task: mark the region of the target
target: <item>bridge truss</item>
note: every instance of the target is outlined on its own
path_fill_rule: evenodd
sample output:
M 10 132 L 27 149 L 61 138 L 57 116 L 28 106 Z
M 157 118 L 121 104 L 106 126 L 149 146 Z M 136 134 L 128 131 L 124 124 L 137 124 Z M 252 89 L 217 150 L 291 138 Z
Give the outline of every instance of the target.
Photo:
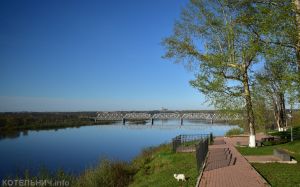
M 122 112 L 97 112 L 97 116 L 93 118 L 96 121 L 121 121 L 125 124 L 126 120 L 151 120 L 152 125 L 156 119 L 157 120 L 179 119 L 182 125 L 184 119 L 185 120 L 202 120 L 209 121 L 212 123 L 216 121 L 223 121 L 238 120 L 242 118 L 243 117 L 239 114 L 227 114 L 207 112 L 188 113 L 176 112 L 164 112 L 152 114 L 143 112 L 130 112 L 126 113 Z

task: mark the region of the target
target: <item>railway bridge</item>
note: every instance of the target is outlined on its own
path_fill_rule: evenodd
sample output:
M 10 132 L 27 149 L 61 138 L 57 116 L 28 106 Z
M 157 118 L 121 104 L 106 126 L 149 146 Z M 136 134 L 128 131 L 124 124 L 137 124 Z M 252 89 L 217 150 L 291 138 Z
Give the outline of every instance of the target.
M 180 120 L 180 124 L 183 125 L 183 121 L 186 119 L 187 120 L 200 120 L 211 121 L 209 122 L 213 123 L 216 121 L 224 121 L 237 120 L 242 118 L 243 117 L 239 114 L 225 114 L 217 112 L 160 112 L 156 113 L 146 112 L 97 112 L 97 116 L 92 118 L 96 121 L 122 121 L 125 125 L 126 121 L 139 120 L 151 120 L 151 124 L 153 125 L 155 120 L 161 120 L 176 119 Z

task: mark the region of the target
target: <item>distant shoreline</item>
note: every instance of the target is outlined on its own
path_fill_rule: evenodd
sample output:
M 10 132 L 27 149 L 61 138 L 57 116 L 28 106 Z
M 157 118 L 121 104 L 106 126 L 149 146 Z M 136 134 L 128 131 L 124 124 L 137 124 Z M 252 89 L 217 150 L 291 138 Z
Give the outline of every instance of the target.
M 22 132 L 26 134 L 26 131 L 31 130 L 53 130 L 67 128 L 71 127 L 76 128 L 83 126 L 103 125 L 112 124 L 116 123 L 117 121 L 95 121 L 91 119 L 91 116 L 95 116 L 97 112 L 5 112 L 0 114 L 0 139 L 7 138 L 11 138 L 18 137 Z M 145 125 L 147 122 L 147 120 L 127 120 L 128 124 L 141 125 Z M 160 112 L 161 111 L 146 111 L 150 113 Z M 221 121 L 214 121 L 217 123 L 224 123 Z M 191 112 L 196 112 L 194 111 L 188 111 Z

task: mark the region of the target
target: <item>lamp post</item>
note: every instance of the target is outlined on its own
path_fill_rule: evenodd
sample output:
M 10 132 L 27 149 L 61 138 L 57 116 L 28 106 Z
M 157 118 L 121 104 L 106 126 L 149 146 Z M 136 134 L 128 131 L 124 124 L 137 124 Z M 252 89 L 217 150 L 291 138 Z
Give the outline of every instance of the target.
M 288 113 L 287 116 L 290 120 L 291 132 L 291 142 L 293 142 L 293 132 L 292 119 L 292 112 L 291 110 L 289 115 Z

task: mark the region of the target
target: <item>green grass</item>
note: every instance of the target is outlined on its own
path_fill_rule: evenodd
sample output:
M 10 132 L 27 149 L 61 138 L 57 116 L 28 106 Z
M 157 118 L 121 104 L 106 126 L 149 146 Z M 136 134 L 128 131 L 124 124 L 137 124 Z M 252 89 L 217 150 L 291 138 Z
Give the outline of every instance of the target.
M 263 147 L 250 148 L 248 147 L 236 147 L 242 155 L 269 155 L 273 154 L 273 150 L 275 146 L 265 146 Z
M 144 159 L 137 158 L 134 162 L 135 165 L 140 165 L 140 168 L 133 178 L 133 182 L 128 186 L 133 187 L 139 187 L 158 186 L 162 187 L 177 186 L 183 185 L 184 186 L 195 186 L 199 172 L 198 174 L 196 163 L 195 153 L 173 153 L 171 150 L 171 145 L 163 145 L 158 148 L 152 153 L 146 163 Z M 183 183 L 181 182 L 177 182 L 173 176 L 176 172 L 176 174 L 183 173 L 186 177 L 190 177 L 188 181 Z
M 183 142 L 181 145 L 181 146 L 188 147 L 195 147 L 195 145 L 199 144 L 200 140 L 192 140 L 194 141 Z
M 261 164 L 257 163 L 253 164 L 256 169 L 272 186 L 277 187 L 289 187 L 300 186 L 300 140 L 295 141 L 291 142 L 285 144 L 269 146 L 260 147 L 254 148 L 240 147 L 236 148 L 244 155 L 273 155 L 273 149 L 278 148 L 283 149 L 289 152 L 298 162 L 297 164 L 287 164 L 273 163 Z
M 299 164 L 294 165 L 286 164 L 273 163 L 271 164 L 261 164 L 255 163 L 257 164 L 253 164 L 253 165 L 260 174 L 274 187 L 293 187 L 300 186 L 300 168 Z

